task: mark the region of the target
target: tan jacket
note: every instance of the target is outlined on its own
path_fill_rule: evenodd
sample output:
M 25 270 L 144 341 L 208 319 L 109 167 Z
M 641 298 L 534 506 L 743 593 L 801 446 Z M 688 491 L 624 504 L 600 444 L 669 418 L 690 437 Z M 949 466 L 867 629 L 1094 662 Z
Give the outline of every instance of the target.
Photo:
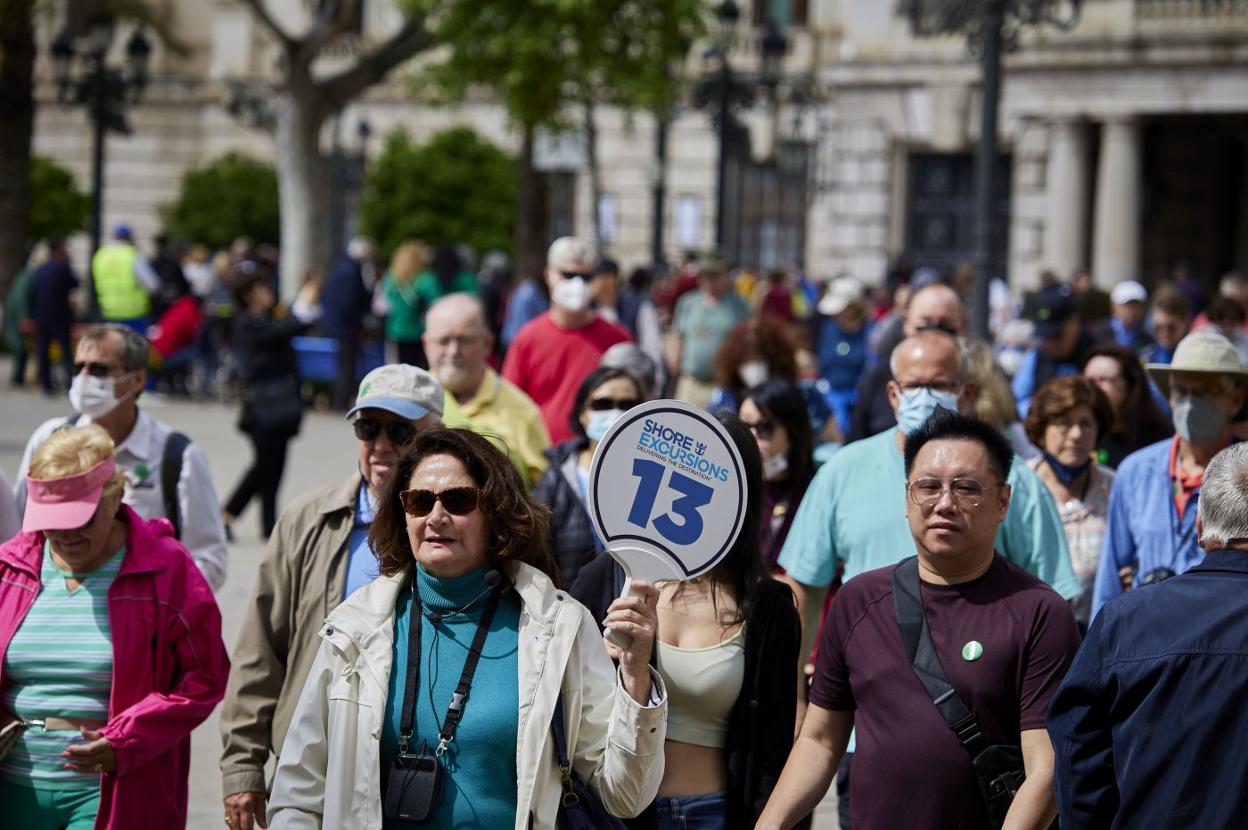
M 299 498 L 280 515 L 258 571 L 253 597 L 232 655 L 232 668 L 219 720 L 224 748 L 221 761 L 224 796 L 242 792 L 266 792 L 265 765 L 270 755 L 279 756 L 296 705 L 320 643 L 319 632 L 327 616 L 341 601 L 346 581 L 347 544 L 354 521 L 356 503 L 362 479 L 356 472 L 339 485 L 321 487 Z
M 637 816 L 654 798 L 663 775 L 667 704 L 660 677 L 651 670 L 661 702 L 642 708 L 624 691 L 591 613 L 531 566 L 515 563 L 505 566 L 522 601 L 518 639 L 517 810 L 515 828 L 553 828 L 562 793 L 560 776 L 554 758 L 550 725 L 557 697 L 562 693 L 569 753 L 575 770 L 611 812 L 621 816 Z M 269 808 L 270 830 L 345 828 L 380 830 L 383 821 L 380 788 L 380 745 L 392 658 L 395 603 L 406 577 L 380 578 L 354 594 L 330 615 L 322 632 L 323 642 L 299 703 L 277 769 Z

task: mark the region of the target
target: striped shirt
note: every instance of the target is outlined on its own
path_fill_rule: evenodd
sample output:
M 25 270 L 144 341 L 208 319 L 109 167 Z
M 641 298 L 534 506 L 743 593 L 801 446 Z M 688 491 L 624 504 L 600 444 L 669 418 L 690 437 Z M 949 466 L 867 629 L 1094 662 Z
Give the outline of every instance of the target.
M 41 573 L 42 590 L 12 639 L 3 659 L 3 685 L 0 689 L 0 707 L 24 720 L 51 717 L 101 721 L 107 720 L 113 663 L 113 658 L 107 600 L 108 589 L 119 572 L 126 551 L 124 546 L 100 568 L 83 578 L 76 590 L 70 592 L 65 581 L 73 575 L 57 567 L 45 542 Z M 32 726 L 0 763 L 0 778 L 36 788 L 99 787 L 98 777 L 65 770 L 61 754 L 69 743 L 82 741 L 78 731 L 48 731 Z

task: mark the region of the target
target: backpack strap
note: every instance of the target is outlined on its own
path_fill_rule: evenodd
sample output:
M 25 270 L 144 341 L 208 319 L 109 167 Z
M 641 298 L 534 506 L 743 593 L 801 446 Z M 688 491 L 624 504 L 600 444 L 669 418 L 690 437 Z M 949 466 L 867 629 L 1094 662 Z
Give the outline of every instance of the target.
M 914 672 L 943 718 L 956 735 L 959 741 L 973 759 L 986 748 L 987 743 L 974 716 L 950 684 L 942 667 L 929 631 L 921 598 L 917 556 L 905 560 L 895 568 L 892 576 L 894 608 L 904 644 Z
M 167 437 L 163 448 L 161 464 L 161 475 L 162 493 L 166 518 L 172 523 L 176 539 L 181 539 L 181 527 L 178 487 L 181 475 L 185 453 L 191 442 L 185 434 L 172 430 Z

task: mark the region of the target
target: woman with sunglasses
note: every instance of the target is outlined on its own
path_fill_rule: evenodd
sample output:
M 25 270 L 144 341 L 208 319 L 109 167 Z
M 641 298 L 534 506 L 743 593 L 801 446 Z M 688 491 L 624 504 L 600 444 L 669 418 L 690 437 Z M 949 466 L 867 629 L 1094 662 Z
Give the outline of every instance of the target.
M 224 693 L 229 666 L 221 634 L 221 618 L 210 588 L 164 518 L 147 522 L 121 502 L 126 473 L 116 462 L 114 444 L 102 426 L 92 425 L 55 431 L 35 452 L 28 472 L 23 531 L 0 547 L 0 735 L 0 825 L 16 828 L 88 829 L 186 826 L 191 731 L 207 718 Z
M 799 505 L 814 474 L 812 432 L 803 395 L 794 384 L 773 379 L 748 390 L 740 406 L 739 415 L 744 425 L 751 430 L 761 455 L 765 482 L 762 519 L 760 523 L 760 550 L 769 570 L 778 571 L 777 559 Z
M 590 465 L 599 442 L 613 423 L 628 410 L 645 400 L 641 384 L 630 374 L 620 369 L 600 367 L 589 374 L 578 388 L 569 424 L 576 436 L 545 451 L 549 464 L 534 489 L 534 498 L 551 509 L 553 532 L 549 540 L 549 548 L 557 565 L 561 585 L 571 585 L 580 569 L 595 558 L 599 545 L 589 519 L 586 502 Z
M 653 797 L 663 770 L 660 756 L 667 715 L 662 683 L 648 665 L 655 626 L 655 588 L 640 582 L 632 595 L 614 602 L 606 620 L 634 639 L 614 669 L 588 611 L 554 585 L 554 567 L 546 546 L 549 512 L 528 496 L 516 468 L 488 439 L 468 430 L 438 428 L 419 433 L 401 459 L 369 533 L 383 575 L 332 611 L 322 632 L 323 641 L 294 716 L 277 769 L 271 801 L 270 828 L 420 827 L 551 828 L 566 796 L 552 741 L 554 720 L 565 732 L 570 770 L 614 815 L 636 815 Z
M 628 826 L 645 830 L 742 830 L 753 827 L 787 759 L 794 735 L 797 706 L 797 677 L 794 671 L 800 646 L 800 624 L 790 588 L 769 576 L 759 549 L 763 484 L 763 461 L 752 433 L 738 417 L 722 410 L 715 415 L 739 449 L 744 465 L 747 492 L 751 495 L 739 537 L 723 561 L 707 575 L 689 582 L 660 584 L 654 662 L 670 697 L 663 780 L 655 804 Z M 610 622 L 610 605 L 623 586 L 624 573 L 611 557 L 602 557 L 584 568 L 570 592 L 598 618 Z
M 302 291 L 293 314 L 280 307 L 269 283 L 269 273 L 267 267 L 252 261 L 238 263 L 233 272 L 231 289 L 238 309 L 234 323 L 234 348 L 246 389 L 238 427 L 251 440 L 254 455 L 252 464 L 239 481 L 222 511 L 227 534 L 234 519 L 241 514 L 253 497 L 259 495 L 262 507 L 261 534 L 266 541 L 271 535 L 277 520 L 277 496 L 284 470 L 289 441 L 298 433 L 303 415 L 303 408 L 297 362 L 292 340 L 308 328 L 316 312 Z

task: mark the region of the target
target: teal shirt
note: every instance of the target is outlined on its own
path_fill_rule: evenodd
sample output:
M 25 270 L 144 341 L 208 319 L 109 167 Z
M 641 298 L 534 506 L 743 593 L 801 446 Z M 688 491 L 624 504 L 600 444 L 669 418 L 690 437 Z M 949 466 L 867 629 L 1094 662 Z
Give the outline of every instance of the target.
M 843 581 L 867 571 L 892 565 L 917 552 L 906 516 L 905 463 L 895 441 L 896 427 L 874 436 L 848 445 L 836 453 L 816 474 L 800 505 L 778 561 L 788 574 L 803 584 L 824 588 L 833 581 L 838 565 L 844 564 Z M 1022 460 L 1016 457 L 1010 471 L 1011 500 L 1006 516 L 997 533 L 995 547 L 1003 555 L 1054 588 L 1065 599 L 1077 597 L 1082 589 L 1073 571 L 1060 514 L 1046 486 Z
M 479 285 L 476 275 L 469 271 L 461 271 L 453 278 L 450 292 L 445 291 L 433 271 L 424 271 L 406 286 L 400 286 L 390 272 L 384 276 L 382 286 L 390 306 L 386 321 L 386 336 L 388 340 L 399 342 L 418 342 L 425 330 L 424 318 L 429 308 L 439 299 L 449 293 L 467 293 L 475 295 L 479 294 Z
M 423 825 L 448 830 L 455 828 L 512 827 L 515 823 L 517 788 L 516 750 L 518 727 L 518 634 L 521 605 L 517 593 L 509 590 L 502 598 L 490 627 L 456 735 L 443 758 L 447 767 L 445 796 L 433 820 Z M 486 591 L 485 567 L 454 579 L 439 579 L 416 567 L 416 579 L 422 602 L 421 655 L 412 744 L 416 750 L 426 741 L 430 752 L 437 747 L 439 731 L 488 598 L 483 597 L 469 610 L 435 623 L 428 618 L 429 611 L 449 612 L 464 607 Z M 394 646 L 381 747 L 383 788 L 398 745 L 408 658 L 411 590 L 403 589 L 396 606 Z
M 709 301 L 701 289 L 688 293 L 679 299 L 675 311 L 673 328 L 682 338 L 681 362 L 680 371 L 703 382 L 711 382 L 714 374 L 713 362 L 715 354 L 733 328 L 751 316 L 752 310 L 744 299 L 731 290 L 716 303 Z
M 108 608 L 108 592 L 121 567 L 125 554 L 124 546 L 98 569 L 83 577 L 77 589 L 68 591 L 65 580 L 71 576 L 56 565 L 45 542 L 41 570 L 41 591 L 16 632 L 3 658 L 4 687 L 0 688 L 0 707 L 24 719 L 52 717 L 107 722 L 113 667 L 113 654 Z M 65 759 L 59 754 L 70 744 L 84 741 L 76 730 L 50 731 L 34 728 L 27 730 L 0 764 L 0 779 L 42 789 L 99 789 L 99 777 L 63 769 Z

